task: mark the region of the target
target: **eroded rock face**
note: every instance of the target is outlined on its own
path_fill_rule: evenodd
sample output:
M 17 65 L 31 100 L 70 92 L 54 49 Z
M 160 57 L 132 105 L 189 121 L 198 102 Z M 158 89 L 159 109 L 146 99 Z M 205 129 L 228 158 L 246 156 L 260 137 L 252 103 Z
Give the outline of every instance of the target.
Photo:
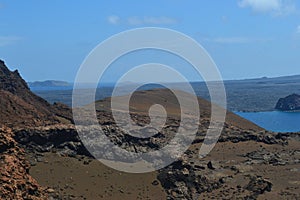
M 279 100 L 276 105 L 275 109 L 283 111 L 293 111 L 300 110 L 300 95 L 296 94 L 292 94 L 284 98 L 279 99 Z
M 1 155 L 0 160 L 0 199 L 14 199 L 18 200 L 21 199 L 48 199 L 45 191 L 28 173 L 30 166 L 29 162 L 25 158 L 25 151 L 21 148 L 19 148 L 17 144 L 13 138 L 14 135 L 11 130 L 3 127 L 0 130 L 0 151 Z

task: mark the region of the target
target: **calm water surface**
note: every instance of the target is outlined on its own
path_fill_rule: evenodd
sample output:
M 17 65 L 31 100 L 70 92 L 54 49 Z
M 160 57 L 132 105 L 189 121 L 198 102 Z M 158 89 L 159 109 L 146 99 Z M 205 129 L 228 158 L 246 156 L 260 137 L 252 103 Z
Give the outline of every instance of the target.
M 234 112 L 237 114 L 241 116 L 270 131 L 279 132 L 300 132 L 300 112 L 285 112 L 273 111 L 271 112 Z

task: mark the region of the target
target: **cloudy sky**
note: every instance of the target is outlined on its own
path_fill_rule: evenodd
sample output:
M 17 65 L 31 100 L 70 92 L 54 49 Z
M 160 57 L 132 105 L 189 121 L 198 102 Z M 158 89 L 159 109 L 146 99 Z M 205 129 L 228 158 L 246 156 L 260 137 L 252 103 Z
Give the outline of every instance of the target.
M 222 1 L 210 0 L 202 1 L 164 0 L 142 1 L 135 0 L 129 1 L 83 1 L 55 0 L 47 1 L 29 0 L 25 1 L 9 0 L 0 0 L 0 59 L 4 60 L 11 69 L 18 68 L 25 79 L 29 81 L 50 79 L 74 81 L 77 71 L 84 59 L 93 48 L 102 41 L 114 34 L 130 29 L 148 26 L 170 28 L 181 32 L 195 39 L 207 50 L 217 65 L 224 79 L 236 79 L 267 76 L 272 77 L 286 75 L 300 74 L 300 5 L 298 0 L 234 0 Z

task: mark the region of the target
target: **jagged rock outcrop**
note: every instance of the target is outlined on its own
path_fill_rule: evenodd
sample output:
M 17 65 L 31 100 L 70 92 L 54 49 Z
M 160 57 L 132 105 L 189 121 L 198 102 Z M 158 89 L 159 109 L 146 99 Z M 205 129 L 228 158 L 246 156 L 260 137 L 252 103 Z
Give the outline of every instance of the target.
M 292 94 L 284 98 L 280 98 L 277 103 L 275 107 L 275 109 L 283 111 L 300 111 L 300 95 L 296 94 Z
M 35 200 L 42 199 L 48 199 L 47 193 L 45 192 L 45 188 L 41 187 L 34 178 L 31 177 L 28 173 L 30 166 L 29 162 L 25 158 L 25 151 L 17 145 L 16 141 L 13 139 L 14 135 L 11 129 L 6 128 L 2 127 L 0 130 L 0 155 L 1 153 L 0 162 L 0 199 L 13 199 L 17 200 L 26 199 L 31 199 Z
M 0 124 L 5 125 L 9 127 L 22 127 L 39 126 L 55 124 L 62 123 L 70 123 L 72 120 L 71 112 L 70 109 L 65 107 L 60 104 L 51 105 L 45 100 L 31 92 L 26 82 L 22 78 L 17 70 L 13 71 L 13 72 L 8 69 L 3 61 L 0 60 L 0 110 L 1 108 L 0 117 Z
M 74 126 L 70 125 L 55 125 L 51 126 L 42 127 L 34 128 L 29 128 L 25 129 L 15 130 L 14 138 L 19 144 L 25 148 L 30 152 L 34 153 L 38 152 L 40 153 L 54 151 L 62 155 L 69 156 L 73 157 L 77 155 L 83 155 L 87 156 L 92 157 L 92 156 L 86 149 L 82 143 Z

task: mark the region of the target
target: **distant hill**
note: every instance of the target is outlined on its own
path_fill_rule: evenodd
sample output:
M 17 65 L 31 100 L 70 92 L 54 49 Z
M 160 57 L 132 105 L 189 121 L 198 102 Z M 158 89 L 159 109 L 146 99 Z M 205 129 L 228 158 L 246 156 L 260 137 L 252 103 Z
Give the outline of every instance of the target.
M 51 80 L 48 80 L 44 81 L 40 81 L 28 82 L 29 87 L 63 87 L 72 86 L 72 84 L 68 82 L 63 81 Z
M 226 80 L 223 82 L 228 83 L 258 83 L 256 84 L 269 83 L 281 84 L 292 83 L 298 83 L 300 79 L 300 75 L 292 75 L 290 76 L 271 77 L 267 77 L 255 78 L 248 79 L 230 80 Z

